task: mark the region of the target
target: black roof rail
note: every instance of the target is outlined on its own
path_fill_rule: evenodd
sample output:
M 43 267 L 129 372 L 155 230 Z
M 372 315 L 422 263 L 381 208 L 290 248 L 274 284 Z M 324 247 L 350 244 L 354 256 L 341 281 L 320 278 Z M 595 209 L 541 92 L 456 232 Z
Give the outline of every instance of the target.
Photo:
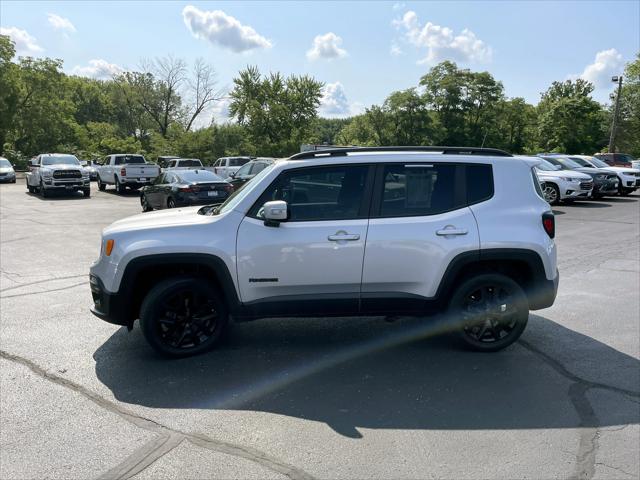
M 289 159 L 294 160 L 310 159 L 320 157 L 346 156 L 350 153 L 371 152 L 440 152 L 444 154 L 463 155 L 475 155 L 492 156 L 511 157 L 511 154 L 503 150 L 491 148 L 469 147 L 433 146 L 381 146 L 379 147 L 352 147 L 320 150 L 304 152 L 292 155 Z

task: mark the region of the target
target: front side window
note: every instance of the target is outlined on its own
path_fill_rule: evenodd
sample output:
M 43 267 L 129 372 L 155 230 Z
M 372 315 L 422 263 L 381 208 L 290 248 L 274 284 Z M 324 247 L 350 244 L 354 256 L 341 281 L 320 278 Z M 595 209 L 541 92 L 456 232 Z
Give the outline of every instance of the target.
M 263 162 L 257 162 L 255 163 L 254 163 L 251 169 L 251 175 L 255 175 L 263 170 L 267 165 L 267 163 Z
M 289 207 L 289 221 L 308 221 L 341 220 L 363 218 L 363 211 L 364 190 L 368 167 L 362 165 L 344 166 L 337 166 L 310 168 L 283 172 L 267 189 L 253 207 L 249 215 L 258 218 L 262 218 L 262 207 L 265 202 L 277 200 L 285 200 Z
M 248 175 L 250 171 L 251 167 L 251 164 L 246 164 L 240 168 L 236 173 L 236 176 L 240 177 L 241 176 Z
M 464 202 L 457 197 L 455 188 L 456 170 L 456 165 L 416 165 L 391 164 L 384 167 L 382 197 L 379 216 L 386 217 L 421 216 L 438 214 L 464 206 Z

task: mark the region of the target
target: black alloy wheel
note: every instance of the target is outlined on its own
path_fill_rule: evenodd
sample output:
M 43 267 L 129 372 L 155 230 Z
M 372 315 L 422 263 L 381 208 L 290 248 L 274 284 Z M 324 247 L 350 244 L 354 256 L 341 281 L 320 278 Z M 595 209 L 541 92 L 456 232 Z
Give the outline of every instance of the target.
M 226 306 L 213 286 L 204 279 L 189 277 L 179 277 L 163 281 L 153 288 L 146 296 L 141 307 L 140 318 L 142 331 L 149 344 L 159 353 L 165 356 L 177 358 L 198 354 L 211 349 L 218 343 L 228 323 L 228 315 Z
M 467 347 L 477 351 L 496 351 L 507 347 L 518 339 L 527 325 L 529 311 L 527 298 L 521 287 L 512 279 L 504 275 L 491 273 L 479 275 L 464 282 L 455 293 L 452 299 L 450 311 L 457 323 L 460 338 Z

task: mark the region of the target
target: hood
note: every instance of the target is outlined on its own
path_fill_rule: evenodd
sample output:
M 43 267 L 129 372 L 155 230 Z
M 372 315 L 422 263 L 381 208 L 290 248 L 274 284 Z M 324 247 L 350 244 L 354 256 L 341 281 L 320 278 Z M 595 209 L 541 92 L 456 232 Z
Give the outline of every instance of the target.
M 103 235 L 109 235 L 115 233 L 159 228 L 180 227 L 199 224 L 210 223 L 217 220 L 220 216 L 210 216 L 200 215 L 196 212 L 203 206 L 190 207 L 170 209 L 139 214 L 116 221 L 103 230 Z
M 10 173 L 14 172 L 13 168 L 11 167 L 0 167 L 0 173 Z
M 574 170 L 561 170 L 551 171 L 541 170 L 537 170 L 536 173 L 539 177 L 560 178 L 579 178 L 582 180 L 591 180 L 592 176 L 582 172 Z
M 640 174 L 640 170 L 628 167 L 616 167 L 611 166 L 601 169 L 618 173 L 636 174 Z
M 54 164 L 50 165 L 45 165 L 40 168 L 46 169 L 63 170 L 81 170 L 84 168 L 80 165 L 79 165 L 57 164 Z

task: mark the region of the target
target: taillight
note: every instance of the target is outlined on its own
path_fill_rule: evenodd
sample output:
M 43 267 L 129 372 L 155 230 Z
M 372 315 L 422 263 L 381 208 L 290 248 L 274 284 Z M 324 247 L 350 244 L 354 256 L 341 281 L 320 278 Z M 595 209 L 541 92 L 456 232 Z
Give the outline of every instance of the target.
M 225 191 L 229 193 L 232 193 L 234 190 L 234 188 L 232 184 L 228 184 L 224 186 Z
M 550 238 L 555 238 L 555 218 L 553 212 L 545 212 L 542 216 L 542 222 L 544 230 L 548 234 Z
M 126 168 L 124 167 L 122 167 L 120 171 L 120 175 L 122 176 L 126 176 Z
M 178 189 L 179 191 L 185 193 L 192 193 L 197 192 L 201 189 L 197 186 L 194 185 L 192 186 L 179 187 Z

